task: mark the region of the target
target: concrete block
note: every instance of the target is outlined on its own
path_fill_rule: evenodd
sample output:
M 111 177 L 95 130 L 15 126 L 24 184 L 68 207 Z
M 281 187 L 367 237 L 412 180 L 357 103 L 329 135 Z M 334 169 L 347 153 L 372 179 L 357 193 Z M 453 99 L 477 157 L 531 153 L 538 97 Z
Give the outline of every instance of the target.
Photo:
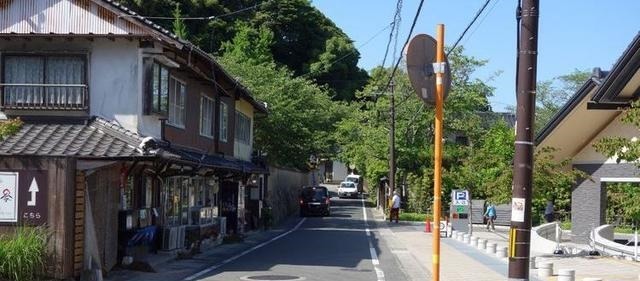
M 490 254 L 495 254 L 496 252 L 496 250 L 497 244 L 492 242 L 488 242 L 490 243 L 487 243 L 485 251 Z
M 463 241 L 465 244 L 469 244 L 470 242 L 470 235 L 468 234 L 464 234 L 463 237 Z
M 486 249 L 487 241 L 486 239 L 478 239 L 478 241 L 477 248 L 481 250 L 485 250 Z
M 575 281 L 575 270 L 571 269 L 559 269 L 558 272 L 558 276 L 557 281 Z
M 537 268 L 538 277 L 545 278 L 553 275 L 553 263 L 549 262 L 543 262 L 538 264 L 538 270 Z
M 507 247 L 497 247 L 496 252 L 496 257 L 501 258 L 505 258 L 507 255 Z
M 472 236 L 470 240 L 470 245 L 474 247 L 477 247 L 478 245 L 478 239 L 479 241 L 478 237 L 474 237 Z
M 601 278 L 583 278 L 582 281 L 603 281 L 603 279 Z

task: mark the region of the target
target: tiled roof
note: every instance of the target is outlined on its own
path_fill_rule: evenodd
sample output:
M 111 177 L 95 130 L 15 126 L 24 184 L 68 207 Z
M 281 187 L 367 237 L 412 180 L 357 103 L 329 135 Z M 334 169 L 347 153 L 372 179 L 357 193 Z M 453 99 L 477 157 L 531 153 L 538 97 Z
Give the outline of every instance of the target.
M 123 128 L 117 124 L 100 118 L 93 118 L 86 124 L 62 124 L 28 123 L 24 124 L 19 132 L 0 141 L 0 155 L 22 155 L 55 156 L 100 157 L 123 157 L 144 156 L 136 147 L 142 140 L 140 136 Z

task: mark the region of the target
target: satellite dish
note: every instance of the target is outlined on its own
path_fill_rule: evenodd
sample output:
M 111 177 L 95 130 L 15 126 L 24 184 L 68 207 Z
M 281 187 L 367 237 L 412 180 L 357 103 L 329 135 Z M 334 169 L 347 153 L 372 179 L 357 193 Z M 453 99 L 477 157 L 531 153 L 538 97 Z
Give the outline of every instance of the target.
M 436 75 L 432 66 L 436 61 L 436 51 L 437 41 L 431 36 L 424 34 L 418 34 L 412 38 L 406 47 L 406 60 L 407 70 L 412 87 L 416 90 L 417 96 L 429 105 L 435 105 L 436 91 Z M 446 101 L 451 84 L 451 75 L 447 57 L 445 57 L 446 66 L 443 78 L 444 86 L 444 98 Z

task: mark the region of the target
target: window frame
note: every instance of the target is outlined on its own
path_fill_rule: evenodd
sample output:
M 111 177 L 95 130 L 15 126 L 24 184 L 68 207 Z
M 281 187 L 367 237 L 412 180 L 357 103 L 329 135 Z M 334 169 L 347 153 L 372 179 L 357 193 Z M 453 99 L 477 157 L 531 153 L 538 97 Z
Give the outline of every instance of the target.
M 168 111 L 168 115 L 167 124 L 177 128 L 185 129 L 186 123 L 186 103 L 187 87 L 187 83 L 180 79 L 174 76 L 170 75 L 169 82 L 169 92 Z M 184 88 L 184 95 L 181 96 L 182 104 L 181 106 L 171 102 L 173 101 L 172 96 L 175 96 L 177 102 L 178 97 L 176 96 L 178 92 L 178 85 L 182 85 Z M 176 115 L 177 113 L 172 114 L 172 109 L 176 108 L 180 108 L 180 116 Z M 175 118 L 181 117 L 182 124 L 173 121 L 178 121 L 176 120 L 172 120 L 172 116 L 177 117 Z
M 151 97 L 149 101 L 149 106 L 151 113 L 168 116 L 169 112 L 170 104 L 171 80 L 172 75 L 171 74 L 170 67 L 162 63 L 155 59 L 152 59 L 151 82 L 151 86 L 150 93 Z M 167 80 L 166 79 L 167 87 L 167 100 L 166 107 L 163 111 L 162 106 L 162 71 L 164 68 L 166 70 Z M 157 78 L 158 80 L 158 91 L 156 94 L 154 90 L 155 80 Z M 155 75 L 155 67 L 158 66 L 158 72 L 157 77 Z M 158 108 L 154 107 L 156 98 L 157 99 Z
M 204 94 L 201 94 L 200 103 L 200 119 L 199 123 L 200 129 L 199 127 L 200 136 L 201 136 L 213 139 L 214 138 L 215 106 L 215 99 L 211 97 Z M 205 128 L 204 119 L 205 118 L 204 113 L 205 100 L 209 101 L 211 105 L 211 109 L 209 119 L 209 126 L 210 134 L 206 134 L 203 130 Z
M 248 116 L 243 113 L 243 112 L 236 110 L 235 127 L 235 140 L 246 145 L 250 145 L 252 141 L 252 119 Z M 245 121 L 246 129 L 241 123 Z M 245 136 L 242 135 L 246 133 L 246 140 L 244 138 Z

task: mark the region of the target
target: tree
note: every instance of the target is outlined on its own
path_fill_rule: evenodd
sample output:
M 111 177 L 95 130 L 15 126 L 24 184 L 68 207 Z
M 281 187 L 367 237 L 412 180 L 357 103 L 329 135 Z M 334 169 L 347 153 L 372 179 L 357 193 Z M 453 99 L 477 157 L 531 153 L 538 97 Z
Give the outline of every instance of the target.
M 293 73 L 287 69 L 278 65 L 270 59 L 268 48 L 271 44 L 270 39 L 274 37 L 268 29 L 255 30 L 247 26 L 242 26 L 233 41 L 223 44 L 225 53 L 221 60 L 226 69 L 241 79 L 242 83 L 247 86 L 258 99 L 267 103 L 269 114 L 267 118 L 257 118 L 255 125 L 255 148 L 267 152 L 269 162 L 278 165 L 294 167 L 305 169 L 310 153 L 322 157 L 328 157 L 336 153 L 336 146 L 333 132 L 334 126 L 348 114 L 347 107 L 338 102 L 332 102 L 326 91 L 309 80 L 301 77 L 295 77 Z
M 542 129 L 570 98 L 589 78 L 591 74 L 590 72 L 576 69 L 570 74 L 559 76 L 551 80 L 538 82 L 537 86 L 536 101 L 536 106 L 535 127 L 536 131 Z
M 187 28 L 182 17 L 182 16 L 179 3 L 178 5 L 177 3 L 173 12 L 173 17 L 175 18 L 173 24 L 173 33 L 181 39 L 186 40 L 187 38 Z

